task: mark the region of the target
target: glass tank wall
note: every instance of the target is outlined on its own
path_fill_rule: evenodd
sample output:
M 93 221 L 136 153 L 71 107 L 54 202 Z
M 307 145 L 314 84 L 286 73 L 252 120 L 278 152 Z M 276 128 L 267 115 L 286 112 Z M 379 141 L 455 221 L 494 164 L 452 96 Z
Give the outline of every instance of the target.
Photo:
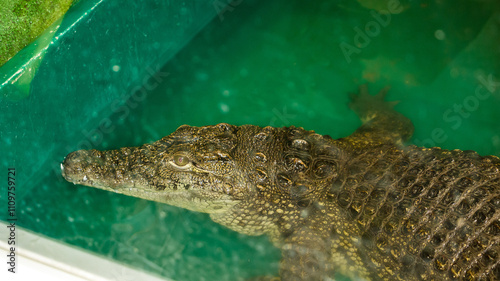
M 367 82 L 372 93 L 388 85 L 392 87 L 386 99 L 401 101 L 395 108 L 413 120 L 416 130 L 411 143 L 421 146 L 438 146 L 448 149 L 476 150 L 481 154 L 500 155 L 500 8 L 498 1 L 447 0 L 439 1 L 289 1 L 185 1 L 142 1 L 135 3 L 114 0 L 82 1 L 70 9 L 52 36 L 38 64 L 28 65 L 41 54 L 33 44 L 0 68 L 1 85 L 0 98 L 1 169 L 5 175 L 9 166 L 17 171 L 16 197 L 18 225 L 44 235 L 91 251 L 137 268 L 176 280 L 242 280 L 262 275 L 278 275 L 280 252 L 264 237 L 250 237 L 233 232 L 211 221 L 208 215 L 67 183 L 60 175 L 60 164 L 68 153 L 78 149 L 113 149 L 156 141 L 184 124 L 199 126 L 225 122 L 236 125 L 251 124 L 263 126 L 298 126 L 337 138 L 350 135 L 361 123 L 348 107 L 348 92 L 355 92 L 360 84 Z M 5 190 L 0 195 L 1 220 L 6 220 L 7 199 Z

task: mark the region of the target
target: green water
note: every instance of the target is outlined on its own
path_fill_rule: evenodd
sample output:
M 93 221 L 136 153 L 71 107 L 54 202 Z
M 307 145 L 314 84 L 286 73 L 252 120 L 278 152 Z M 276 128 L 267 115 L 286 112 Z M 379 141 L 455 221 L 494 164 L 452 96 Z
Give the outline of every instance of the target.
M 265 237 L 249 237 L 235 233 L 210 221 L 207 215 L 66 183 L 59 174 L 59 164 L 67 153 L 80 148 L 110 149 L 155 141 L 183 124 L 198 126 L 223 122 L 239 125 L 246 124 L 281 126 L 295 125 L 337 138 L 350 135 L 361 123 L 347 105 L 349 92 L 354 92 L 359 84 L 368 82 L 372 93 L 389 84 L 392 88 L 387 99 L 401 101 L 396 107 L 413 121 L 416 128 L 413 142 L 419 145 L 476 150 L 482 154 L 500 155 L 500 27 L 499 4 L 493 1 L 386 1 L 235 1 L 225 11 L 210 1 L 195 1 L 199 6 L 174 5 L 165 7 L 153 1 L 137 6 L 121 6 L 121 2 L 108 0 L 97 6 L 91 20 L 48 52 L 31 85 L 29 97 L 14 102 L 12 88 L 2 87 L 0 109 L 8 114 L 0 122 L 2 137 L 2 167 L 15 166 L 19 172 L 19 225 L 34 231 L 112 258 L 138 268 L 177 280 L 240 280 L 264 274 L 277 274 L 280 254 Z M 192 34 L 203 27 L 195 37 L 181 44 L 177 31 L 180 24 Z M 213 18 L 206 26 L 201 19 L 201 13 Z M 0 194 L 2 206 L 6 206 L 4 194 Z M 100 39 L 110 36 L 112 41 Z

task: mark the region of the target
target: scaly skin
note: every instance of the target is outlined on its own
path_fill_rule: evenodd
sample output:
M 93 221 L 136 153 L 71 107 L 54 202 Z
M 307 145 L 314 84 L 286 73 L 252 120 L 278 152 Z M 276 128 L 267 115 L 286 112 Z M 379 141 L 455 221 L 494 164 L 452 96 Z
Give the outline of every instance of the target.
M 353 95 L 351 107 L 362 119 L 363 125 L 351 136 L 337 140 L 295 127 L 271 128 L 248 125 L 236 126 L 225 124 L 200 127 L 181 126 L 173 133 L 152 144 L 109 151 L 76 151 L 67 156 L 62 166 L 63 175 L 68 181 L 207 213 L 214 221 L 238 232 L 250 235 L 268 234 L 283 253 L 280 271 L 281 280 L 333 280 L 333 272 L 368 280 L 500 280 L 500 191 L 500 158 L 493 156 L 479 156 L 476 152 L 408 146 L 402 144 L 412 136 L 413 126 L 409 120 L 392 109 L 392 104 L 383 102 L 387 88 L 376 96 L 369 96 L 366 86 L 360 86 L 360 95 Z

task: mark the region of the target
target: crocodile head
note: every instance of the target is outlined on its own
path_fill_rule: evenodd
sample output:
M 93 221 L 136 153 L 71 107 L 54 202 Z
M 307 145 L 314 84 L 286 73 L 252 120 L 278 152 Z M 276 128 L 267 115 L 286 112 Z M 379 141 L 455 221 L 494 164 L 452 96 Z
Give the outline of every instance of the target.
M 65 159 L 61 166 L 62 174 L 66 180 L 74 183 L 93 187 L 154 201 L 161 202 L 191 210 L 209 213 L 220 213 L 229 209 L 248 193 L 249 188 L 240 164 L 235 161 L 239 127 L 222 123 L 214 126 L 194 127 L 184 125 L 180 127 L 173 133 L 151 144 L 146 144 L 139 147 L 129 147 L 116 150 L 101 151 L 93 150 L 81 150 L 70 153 Z
M 280 215 L 285 213 L 289 216 L 300 217 L 307 213 L 313 214 L 316 209 L 325 208 L 325 204 L 313 204 L 325 196 L 337 175 L 344 158 L 342 152 L 328 136 L 322 136 L 310 131 L 294 127 L 273 128 L 250 125 L 235 126 L 222 123 L 214 126 L 194 127 L 185 125 L 180 127 L 173 133 L 151 144 L 106 151 L 88 150 L 81 150 L 68 154 L 62 165 L 62 175 L 70 182 L 102 189 L 210 214 L 211 218 L 217 222 L 239 232 L 254 235 L 265 233 L 276 233 L 274 226 L 280 223 Z

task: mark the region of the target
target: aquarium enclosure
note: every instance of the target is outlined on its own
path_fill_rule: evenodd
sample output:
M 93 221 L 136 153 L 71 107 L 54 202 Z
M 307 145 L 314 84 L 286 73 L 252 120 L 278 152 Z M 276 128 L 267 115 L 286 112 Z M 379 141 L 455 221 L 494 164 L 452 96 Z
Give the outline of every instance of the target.
M 336 139 L 350 135 L 361 123 L 349 107 L 349 95 L 365 82 L 373 93 L 386 86 L 391 87 L 386 100 L 399 101 L 395 108 L 413 121 L 416 129 L 410 143 L 420 146 L 478 151 L 481 155 L 500 155 L 500 7 L 499 1 L 451 0 L 408 1 L 402 0 L 313 1 L 207 0 L 185 1 L 155 1 L 81 0 L 59 5 L 52 22 L 0 67 L 0 217 L 2 228 L 0 239 L 9 255 L 8 239 L 12 232 L 5 226 L 15 222 L 15 236 L 20 231 L 72 248 L 154 277 L 167 280 L 245 280 L 265 275 L 278 276 L 281 253 L 265 236 L 247 236 L 228 229 L 212 221 L 206 214 L 69 183 L 61 176 L 61 164 L 67 154 L 80 149 L 108 150 L 154 142 L 176 130 L 181 125 L 201 126 L 222 123 L 279 127 L 295 125 Z M 27 35 L 16 31 L 7 23 L 14 20 L 31 21 L 46 16 L 26 1 L 0 1 L 7 11 L 0 14 L 1 36 L 20 39 Z M 2 254 L 2 276 L 9 277 Z M 22 271 L 24 259 L 16 259 L 16 266 Z M 28 241 L 18 240 L 16 246 L 21 250 Z M 2 50 L 11 43 L 1 40 Z

